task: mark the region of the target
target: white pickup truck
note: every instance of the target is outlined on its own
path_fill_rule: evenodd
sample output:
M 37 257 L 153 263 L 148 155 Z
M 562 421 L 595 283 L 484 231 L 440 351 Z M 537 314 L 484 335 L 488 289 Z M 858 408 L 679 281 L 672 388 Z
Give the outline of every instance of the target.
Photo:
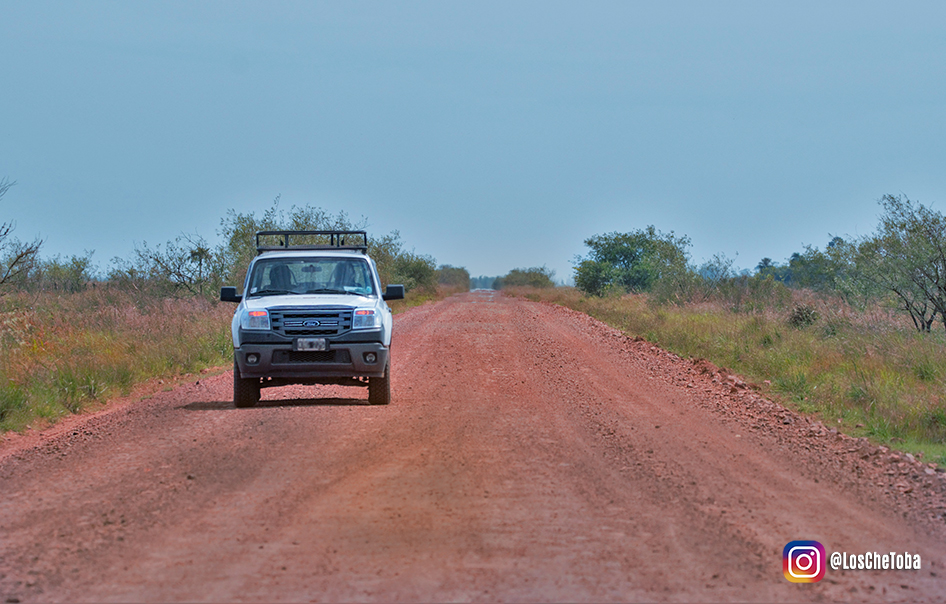
M 336 384 L 368 387 L 370 404 L 388 404 L 390 400 L 390 350 L 394 317 L 385 301 L 404 298 L 403 285 L 388 285 L 383 295 L 375 263 L 368 255 L 367 233 L 363 231 L 263 231 L 256 234 L 257 255 L 248 268 L 242 295 L 237 294 L 235 287 L 222 287 L 220 300 L 238 303 L 231 325 L 234 353 L 234 403 L 236 407 L 253 407 L 260 399 L 261 388 L 293 384 Z M 266 245 L 266 240 L 275 240 L 276 244 Z

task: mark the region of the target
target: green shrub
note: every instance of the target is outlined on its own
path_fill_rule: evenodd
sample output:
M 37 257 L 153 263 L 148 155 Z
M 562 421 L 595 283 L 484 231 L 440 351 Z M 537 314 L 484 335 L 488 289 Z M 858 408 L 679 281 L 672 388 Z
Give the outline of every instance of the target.
M 455 290 L 459 290 L 466 291 L 470 289 L 471 279 L 469 273 L 465 268 L 446 265 L 442 265 L 436 270 L 437 281 L 438 285 Z
M 553 279 L 554 272 L 546 267 L 521 268 L 514 269 L 502 278 L 498 279 L 498 283 L 493 286 L 497 289 L 511 287 L 523 287 L 550 288 L 555 286 Z
M 812 306 L 804 304 L 794 306 L 788 317 L 788 324 L 795 328 L 804 328 L 814 324 L 819 318 L 819 314 Z

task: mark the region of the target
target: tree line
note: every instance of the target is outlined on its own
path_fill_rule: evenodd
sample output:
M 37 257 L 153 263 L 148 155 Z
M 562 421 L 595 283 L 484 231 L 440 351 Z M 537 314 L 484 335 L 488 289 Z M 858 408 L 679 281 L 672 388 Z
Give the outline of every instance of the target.
M 469 278 L 469 289 L 493 289 L 498 290 L 507 287 L 520 287 L 525 286 L 529 287 L 546 288 L 555 287 L 554 276 L 556 272 L 544 266 L 541 267 L 516 268 L 501 276 L 481 276 Z
M 44 241 L 23 242 L 12 236 L 14 226 L 12 222 L 0 224 L 0 293 L 17 290 L 75 292 L 102 285 L 112 286 L 158 296 L 195 296 L 215 299 L 222 284 L 242 286 L 249 263 L 257 254 L 255 236 L 258 231 L 275 230 L 366 230 L 366 219 L 354 221 L 343 211 L 334 214 L 313 206 L 293 206 L 288 211 L 281 209 L 278 196 L 269 208 L 259 215 L 254 212 L 242 213 L 231 210 L 220 220 L 220 244 L 212 245 L 202 235 L 184 233 L 162 244 L 136 243 L 130 258 L 114 258 L 103 273 L 93 262 L 91 251 L 65 258 L 58 256 L 43 258 L 40 253 Z M 434 258 L 407 248 L 397 230 L 384 235 L 368 238 L 368 253 L 376 263 L 383 286 L 390 283 L 404 284 L 405 290 L 433 294 L 440 285 L 456 289 L 468 289 L 470 278 L 465 268 L 446 265 L 438 267 Z M 0 182 L 0 200 L 15 183 L 5 179 Z
M 575 260 L 575 287 L 592 296 L 646 292 L 659 302 L 684 303 L 714 300 L 727 303 L 736 311 L 750 311 L 773 305 L 785 305 L 791 302 L 791 289 L 806 289 L 837 296 L 856 308 L 875 303 L 888 304 L 909 316 L 917 331 L 928 332 L 939 322 L 946 329 L 946 216 L 903 195 L 885 195 L 879 202 L 883 212 L 874 233 L 856 238 L 831 237 L 824 249 L 806 245 L 781 264 L 764 257 L 751 273 L 736 274 L 731 260 L 720 254 L 697 266 L 689 256 L 689 237 L 657 231 L 653 226 L 625 233 L 615 232 L 592 236 L 585 241 L 589 253 Z

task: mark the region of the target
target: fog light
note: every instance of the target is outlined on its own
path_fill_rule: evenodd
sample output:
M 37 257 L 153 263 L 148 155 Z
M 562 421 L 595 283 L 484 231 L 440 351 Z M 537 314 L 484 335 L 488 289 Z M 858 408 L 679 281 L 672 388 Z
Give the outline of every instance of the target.
M 260 358 L 258 354 L 248 354 L 246 357 L 246 362 L 249 364 L 254 365 L 258 363 L 260 359 Z
M 369 352 L 364 354 L 364 359 L 366 363 L 372 364 L 376 362 L 377 360 L 377 356 L 374 352 Z

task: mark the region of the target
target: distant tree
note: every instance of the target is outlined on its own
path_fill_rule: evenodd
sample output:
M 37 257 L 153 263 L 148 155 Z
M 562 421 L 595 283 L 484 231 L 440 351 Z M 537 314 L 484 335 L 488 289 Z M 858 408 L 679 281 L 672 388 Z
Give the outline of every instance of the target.
M 513 269 L 506 275 L 499 280 L 498 286 L 494 289 L 500 289 L 504 287 L 519 287 L 524 286 L 542 288 L 549 288 L 555 285 L 553 280 L 554 272 L 543 265 L 542 267 L 520 268 Z
M 39 260 L 35 263 L 35 267 L 24 287 L 30 289 L 71 293 L 83 291 L 97 280 L 97 270 L 92 261 L 93 251 L 86 251 L 83 256 L 75 255 L 68 258 L 63 258 L 58 255 L 49 259 Z
M 119 289 L 137 293 L 143 298 L 152 295 L 162 296 L 170 294 L 168 281 L 156 282 L 149 273 L 147 267 L 136 265 L 134 261 L 119 257 L 114 257 L 111 261 L 105 277 L 106 283 Z
M 756 274 L 762 277 L 770 276 L 775 280 L 787 284 L 791 284 L 793 280 L 793 272 L 790 264 L 783 265 L 773 262 L 771 258 L 764 257 L 756 267 Z
M 401 251 L 395 259 L 393 271 L 391 277 L 393 283 L 403 284 L 406 291 L 417 290 L 428 293 L 435 293 L 437 284 L 436 263 L 434 258 L 428 255 L 421 255 L 413 252 Z
M 709 260 L 705 262 L 696 269 L 693 275 L 694 289 L 691 299 L 707 300 L 715 297 L 723 284 L 735 277 L 735 272 L 733 268 L 733 260 L 722 254 L 716 254 Z
M 701 265 L 697 271 L 699 275 L 705 282 L 714 287 L 723 282 L 734 277 L 733 265 L 733 261 L 722 254 L 716 254 L 708 261 Z
M 181 291 L 190 294 L 213 298 L 223 281 L 225 270 L 225 262 L 221 251 L 212 251 L 205 239 L 198 235 L 182 234 L 174 240 L 152 248 L 145 242 L 135 246 L 135 261 L 133 265 L 123 267 L 126 273 L 126 280 L 130 280 L 133 274 L 142 275 L 158 284 L 165 284 L 170 291 Z M 116 266 L 121 271 L 121 263 L 117 261 Z
M 238 213 L 231 209 L 222 220 L 219 232 L 223 242 L 218 250 L 222 263 L 226 282 L 240 286 L 243 282 L 249 262 L 257 255 L 255 235 L 259 231 L 295 230 L 307 231 L 366 230 L 367 219 L 352 221 L 343 210 L 334 215 L 323 209 L 311 206 L 293 206 L 287 211 L 279 209 L 280 197 L 276 196 L 271 207 L 258 216 L 254 213 Z M 368 239 L 369 253 L 376 263 L 383 287 L 392 283 L 404 284 L 406 291 L 420 289 L 431 292 L 435 291 L 437 283 L 436 263 L 434 258 L 406 250 L 397 230 L 388 234 Z M 320 243 L 313 239 L 310 243 Z
M 465 268 L 459 267 L 454 267 L 450 265 L 441 265 L 437 270 L 437 280 L 439 285 L 454 289 L 467 290 L 470 288 L 471 279 L 469 273 Z
M 917 268 L 906 249 L 888 239 L 871 237 L 862 241 L 858 247 L 856 275 L 860 279 L 869 283 L 879 289 L 893 294 L 897 307 L 907 313 L 918 331 L 929 332 L 941 309 L 942 305 L 935 294 L 936 286 L 935 282 L 928 280 Z
M 12 236 L 15 225 L 12 221 L 0 223 L 0 292 L 6 286 L 19 280 L 33 268 L 42 244 L 41 240 L 37 239 L 30 243 L 22 242 Z M 10 188 L 17 183 L 4 178 L 0 182 L 0 201 L 4 197 Z
M 783 309 L 787 307 L 791 301 L 791 293 L 787 286 L 775 279 L 771 274 L 765 275 L 758 273 L 752 275 L 744 273 L 719 283 L 714 294 L 715 298 L 727 304 L 733 312 L 756 313 L 770 308 Z
M 840 237 L 833 237 L 823 251 L 811 246 L 805 246 L 804 251 L 793 253 L 788 262 L 791 278 L 787 282 L 794 287 L 811 289 L 815 291 L 836 293 L 848 298 L 856 292 L 851 280 L 852 276 L 854 248 Z
M 369 245 L 369 253 L 376 263 L 383 288 L 388 284 L 400 283 L 396 274 L 398 258 L 403 253 L 403 245 L 399 232 L 395 230 L 390 233 L 377 238 L 372 238 Z
M 620 284 L 617 269 L 610 262 L 585 259 L 579 262 L 575 269 L 575 282 L 578 289 L 590 295 L 603 296 L 608 290 L 619 289 L 621 293 L 627 292 Z
M 399 233 L 396 229 L 389 234 L 376 238 L 369 238 L 369 253 L 376 263 L 383 286 L 394 283 L 404 285 L 406 291 L 417 289 L 431 294 L 436 291 L 437 281 L 436 262 L 434 258 L 428 255 L 422 255 L 405 249 Z
M 256 242 L 256 233 L 260 231 L 291 230 L 325 231 L 332 230 L 364 230 L 366 223 L 365 219 L 355 222 L 351 221 L 343 210 L 335 216 L 321 208 L 309 206 L 299 207 L 293 206 L 287 213 L 279 208 L 281 197 L 277 196 L 270 207 L 260 217 L 253 213 L 238 213 L 231 209 L 221 221 L 221 225 L 218 232 L 223 241 L 218 250 L 222 261 L 226 282 L 240 286 L 244 282 L 246 270 L 251 260 L 257 255 Z
M 884 209 L 876 233 L 858 241 L 855 260 L 855 277 L 892 294 L 897 301 L 898 307 L 909 314 L 917 330 L 929 332 L 938 315 L 946 323 L 946 237 L 946 217 L 921 204 L 915 204 L 905 196 L 885 195 L 880 202 Z
M 679 281 L 688 274 L 688 249 L 691 241 L 685 236 L 675 236 L 673 232 L 667 234 L 659 232 L 651 225 L 645 229 L 624 233 L 615 232 L 591 237 L 584 242 L 591 249 L 587 257 L 578 259 L 575 276 L 576 286 L 587 293 L 594 295 L 601 295 L 610 288 L 615 288 L 628 292 L 640 292 L 649 291 L 663 278 L 670 283 Z

